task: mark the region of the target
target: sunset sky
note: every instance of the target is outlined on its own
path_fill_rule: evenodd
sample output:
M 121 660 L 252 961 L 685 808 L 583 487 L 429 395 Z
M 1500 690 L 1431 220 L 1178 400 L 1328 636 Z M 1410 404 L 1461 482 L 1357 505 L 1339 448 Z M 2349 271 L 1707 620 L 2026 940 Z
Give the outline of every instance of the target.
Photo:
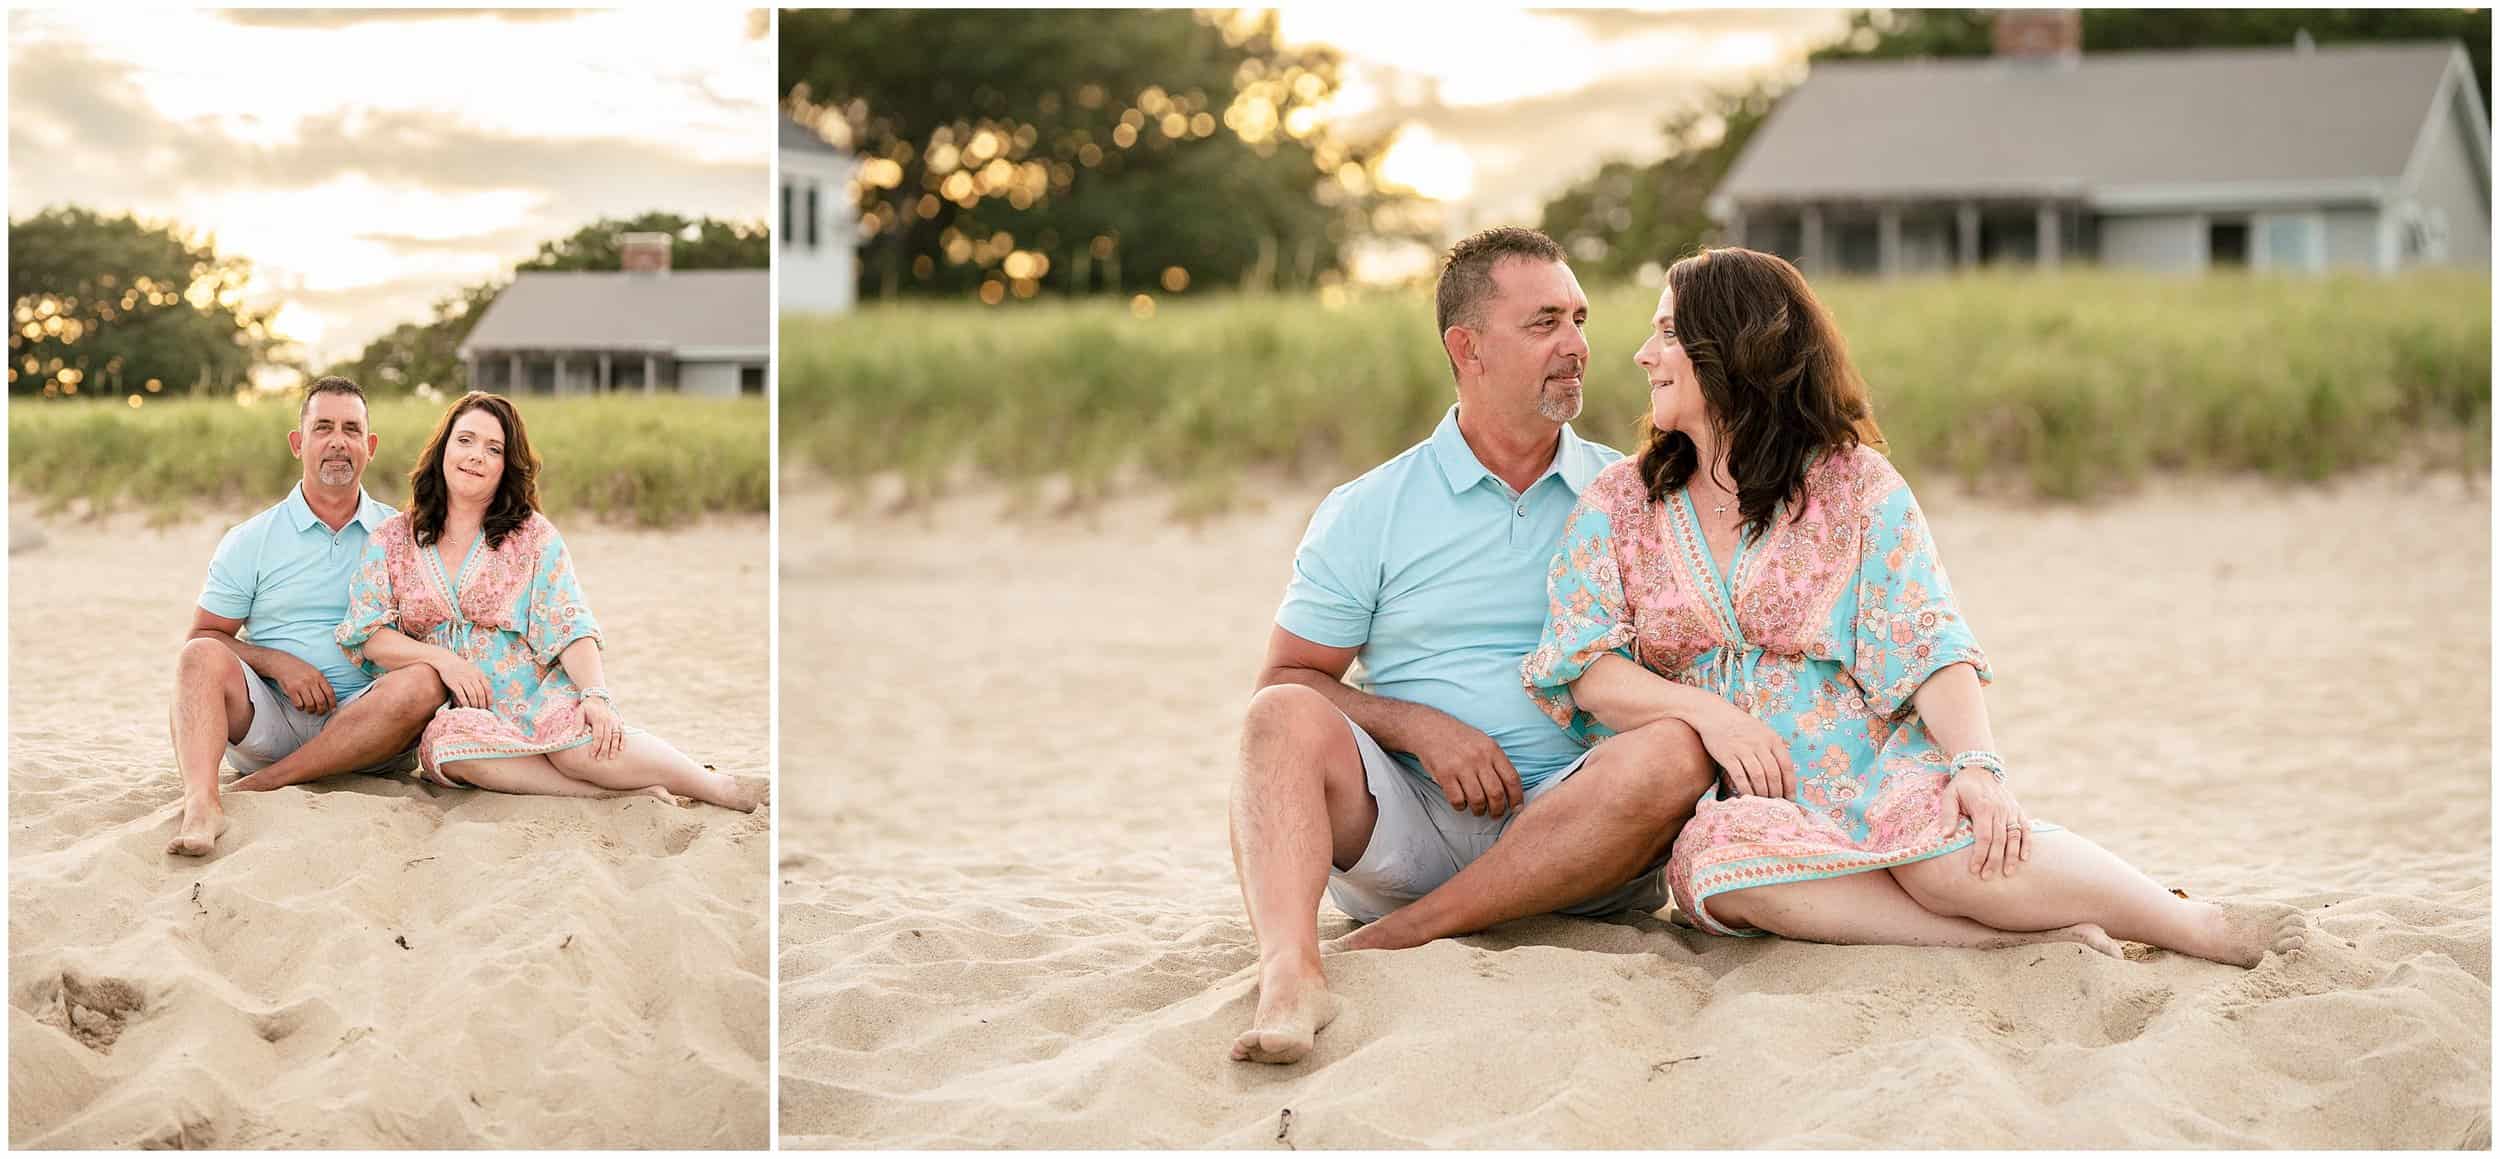
M 110 213 L 128 211 L 214 235 L 219 251 L 254 262 L 260 301 L 281 306 L 279 332 L 306 343 L 316 363 L 355 354 L 365 341 L 399 323 L 427 321 L 434 300 L 493 275 L 596 218 L 659 210 L 760 222 L 768 215 L 776 62 L 762 15 L 728 8 L 672 11 L 24 11 L 10 13 L 9 212 L 12 219 L 68 202 Z
M 1281 32 L 1288 41 L 1332 44 L 1346 53 L 1347 67 L 1334 111 L 1340 123 L 1363 132 L 1405 124 L 1398 146 L 1384 163 L 1388 176 L 1458 207 L 1457 225 L 1533 224 L 1541 205 L 1612 157 L 1645 162 L 1662 154 L 1658 124 L 1668 113 L 1714 88 L 1740 85 L 1760 76 L 1802 77 L 1805 53 L 1845 31 L 1847 9 L 1719 10 L 1673 9 L 1546 11 L 1464 9 L 1445 21 L 1418 19 L 1413 11 L 1346 4 L 1283 9 Z

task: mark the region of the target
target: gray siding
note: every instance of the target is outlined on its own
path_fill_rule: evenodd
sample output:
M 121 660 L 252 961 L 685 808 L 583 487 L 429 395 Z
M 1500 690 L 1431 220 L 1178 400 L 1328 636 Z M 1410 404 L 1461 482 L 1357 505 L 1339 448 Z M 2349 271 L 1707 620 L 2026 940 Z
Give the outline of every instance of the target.
M 734 362 L 681 362 L 679 366 L 679 388 L 682 393 L 690 395 L 725 397 L 736 397 L 739 393 L 739 364 Z
M 2188 214 L 2104 216 L 2098 222 L 2099 258 L 2104 266 L 2171 272 L 2197 272 L 2207 267 L 2207 241 L 2202 216 Z
M 2408 192 L 2421 213 L 2444 221 L 2447 241 L 2443 264 L 2480 268 L 2489 266 L 2491 222 L 2488 177 L 2469 150 L 2464 114 L 2451 105 L 2442 109 L 2442 122 L 2415 173 L 2409 175 L 2414 183 Z
M 2380 212 L 2370 209 L 2340 209 L 2325 212 L 2325 260 L 2330 269 L 2375 270 L 2379 268 Z

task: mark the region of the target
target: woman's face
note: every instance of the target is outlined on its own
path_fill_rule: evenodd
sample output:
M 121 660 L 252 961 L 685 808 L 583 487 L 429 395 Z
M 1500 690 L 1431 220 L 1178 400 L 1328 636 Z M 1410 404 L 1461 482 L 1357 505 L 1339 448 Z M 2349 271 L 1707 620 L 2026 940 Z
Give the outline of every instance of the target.
M 453 499 L 465 505 L 482 505 L 491 501 L 504 471 L 505 432 L 498 418 L 484 407 L 475 407 L 461 414 L 455 421 L 444 451 L 442 469 L 447 489 Z
M 1649 335 L 1636 355 L 1636 362 L 1645 371 L 1650 388 L 1651 422 L 1658 430 L 1693 435 L 1702 430 L 1706 422 L 1706 408 L 1692 364 L 1674 330 L 1674 302 L 1672 286 L 1663 290 Z

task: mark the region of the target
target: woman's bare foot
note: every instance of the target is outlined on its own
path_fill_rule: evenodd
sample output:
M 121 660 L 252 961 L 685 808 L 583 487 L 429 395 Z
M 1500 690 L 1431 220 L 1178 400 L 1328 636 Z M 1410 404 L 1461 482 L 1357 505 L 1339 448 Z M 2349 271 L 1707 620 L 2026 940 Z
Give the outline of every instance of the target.
M 2293 955 L 2304 947 L 2309 923 L 2294 906 L 2270 902 L 2189 902 L 2207 911 L 2197 923 L 2195 935 L 2180 945 L 2162 947 L 2180 953 L 2246 968 L 2257 966 L 2269 952 Z
M 770 794 L 770 779 L 761 775 L 735 775 L 727 778 L 732 787 L 725 797 L 712 803 L 744 813 L 752 813 L 768 802 Z
M 2100 953 L 2115 958 L 2123 958 L 2123 946 L 2098 925 L 2090 923 L 2081 923 L 2043 932 L 2040 936 L 2043 941 L 2080 943 Z
M 646 796 L 654 798 L 674 806 L 682 805 L 684 801 L 664 786 L 656 785 L 618 795 L 623 796 Z
M 213 851 L 215 843 L 228 828 L 219 798 L 212 794 L 204 797 L 186 797 L 176 834 L 167 847 L 168 854 L 196 857 L 205 856 Z
M 1332 1021 L 1338 1012 L 1338 1000 L 1329 991 L 1316 962 L 1292 962 L 1279 959 L 1262 970 L 1258 1003 L 1252 1026 L 1237 1037 L 1230 1050 L 1232 1060 L 1287 1065 L 1306 1058 L 1312 1050 L 1316 1033 Z

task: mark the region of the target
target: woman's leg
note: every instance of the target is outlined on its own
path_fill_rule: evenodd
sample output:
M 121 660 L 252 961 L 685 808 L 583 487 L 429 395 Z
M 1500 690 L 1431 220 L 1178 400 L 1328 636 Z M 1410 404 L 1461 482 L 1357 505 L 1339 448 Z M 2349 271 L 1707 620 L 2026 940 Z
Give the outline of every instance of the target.
M 593 745 L 583 745 L 550 754 L 554 767 L 567 777 L 618 790 L 660 786 L 672 793 L 743 812 L 752 812 L 765 801 L 767 782 L 763 777 L 742 778 L 708 770 L 660 738 L 647 732 L 625 736 L 620 754 L 606 759 L 591 757 Z
M 1750 887 L 1714 895 L 1706 901 L 1710 914 L 1726 925 L 1746 925 L 1796 940 L 1853 945 L 1903 945 L 1990 949 L 2047 942 L 2077 942 L 2115 957 L 2120 949 L 2096 926 L 2081 923 L 2033 932 L 2011 932 L 1960 917 L 1942 915 L 1924 908 L 1886 872 L 1878 870 L 1819 880 Z
M 453 779 L 479 788 L 514 794 L 599 798 L 638 795 L 647 795 L 674 802 L 674 798 L 662 787 L 619 791 L 569 777 L 557 769 L 545 755 L 526 756 L 458 761 L 442 766 L 444 772 Z
M 2267 951 L 2290 952 L 2301 947 L 2306 924 L 2293 907 L 2272 903 L 2217 904 L 2178 898 L 2112 853 L 2079 835 L 2061 829 L 2030 834 L 2031 856 L 2010 875 L 1981 880 L 1970 872 L 1969 852 L 1963 851 L 1892 869 L 1891 876 L 1924 908 L 2002 929 L 2028 931 L 2091 922 L 2115 937 L 2244 967 L 2257 965 Z

